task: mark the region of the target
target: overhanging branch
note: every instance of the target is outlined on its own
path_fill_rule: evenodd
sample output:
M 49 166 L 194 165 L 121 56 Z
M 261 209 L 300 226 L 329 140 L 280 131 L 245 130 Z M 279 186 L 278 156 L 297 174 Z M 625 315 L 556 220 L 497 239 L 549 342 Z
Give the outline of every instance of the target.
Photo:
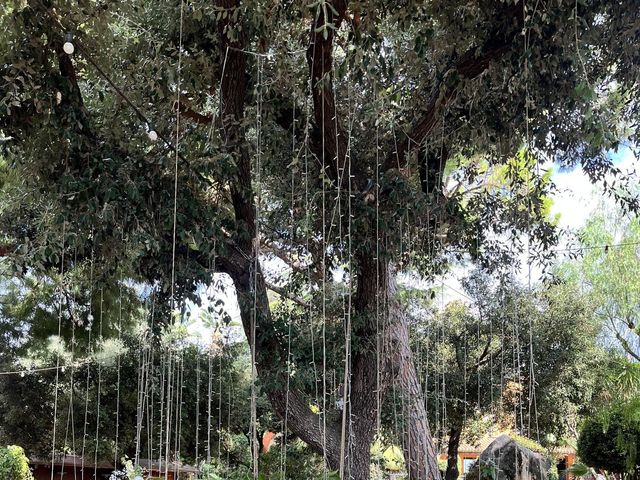
M 333 44 L 336 32 L 340 27 L 346 15 L 347 5 L 347 0 L 329 0 L 318 5 L 318 10 L 310 29 L 310 42 L 307 52 L 307 57 L 312 85 L 312 94 L 314 109 L 315 128 L 314 149 L 323 162 L 323 167 L 331 179 L 339 183 L 346 164 L 346 158 L 347 140 L 342 131 L 337 113 L 333 81 Z
M 456 98 L 458 85 L 460 81 L 475 79 L 487 70 L 490 64 L 500 59 L 513 45 L 520 30 L 517 26 L 521 25 L 523 18 L 522 4 L 518 1 L 509 7 L 499 14 L 505 19 L 503 26 L 491 34 L 486 42 L 481 46 L 472 48 L 457 59 L 444 75 L 442 79 L 437 82 L 422 114 L 419 119 L 410 130 L 406 138 L 398 144 L 397 149 L 385 158 L 382 170 L 386 171 L 395 168 L 403 168 L 411 162 L 410 153 L 419 149 L 441 119 L 441 111 Z M 428 169 L 442 171 L 446 162 L 440 160 L 438 165 L 429 165 Z

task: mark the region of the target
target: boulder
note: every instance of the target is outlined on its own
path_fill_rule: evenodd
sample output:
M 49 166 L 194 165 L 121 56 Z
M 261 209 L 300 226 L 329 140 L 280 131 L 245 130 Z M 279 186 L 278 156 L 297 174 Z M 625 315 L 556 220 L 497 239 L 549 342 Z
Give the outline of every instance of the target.
M 466 476 L 465 480 L 547 480 L 551 466 L 551 461 L 546 457 L 520 444 L 504 433 L 498 437 L 483 451 Z

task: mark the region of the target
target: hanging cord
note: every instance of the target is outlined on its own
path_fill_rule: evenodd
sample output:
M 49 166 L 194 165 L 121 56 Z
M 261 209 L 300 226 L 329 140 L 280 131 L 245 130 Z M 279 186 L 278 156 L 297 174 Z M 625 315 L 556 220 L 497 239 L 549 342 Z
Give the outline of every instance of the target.
M 312 77 L 310 74 L 308 81 L 308 91 L 305 97 L 305 103 L 304 107 L 306 121 L 305 123 L 304 154 L 304 176 L 305 180 L 304 185 L 305 190 L 304 194 L 305 210 L 305 227 L 308 231 L 312 224 L 312 205 L 309 193 L 309 179 L 310 173 L 309 164 L 310 138 L 309 133 L 311 129 L 310 119 L 312 115 L 309 99 L 314 89 Z M 311 320 L 314 318 L 314 302 L 309 302 L 307 309 L 307 317 L 308 321 L 311 347 L 311 362 L 314 378 L 314 398 L 316 406 L 320 404 L 319 397 L 319 379 L 316 355 L 314 324 Z M 311 262 L 307 262 L 305 267 L 307 284 L 312 286 L 311 271 Z M 311 252 L 308 233 L 305 236 L 305 252 Z M 313 71 L 313 67 L 315 60 L 315 53 L 312 57 L 312 64 L 311 71 Z M 318 425 L 320 428 L 320 417 L 318 414 Z M 326 464 L 326 455 L 323 458 Z
M 222 445 L 222 409 L 223 387 L 222 379 L 223 371 L 222 367 L 223 363 L 225 347 L 225 343 L 223 339 L 222 326 L 221 323 L 219 327 L 220 331 L 220 349 L 218 353 L 218 407 L 217 405 L 218 418 L 217 435 L 218 433 L 217 446 L 217 459 L 219 465 L 221 461 Z
M 135 454 L 134 461 L 135 465 L 139 465 L 141 449 L 141 441 L 146 399 L 147 397 L 147 380 L 149 372 L 147 365 L 147 361 L 148 345 L 146 332 L 143 332 L 141 338 L 138 339 L 140 351 L 138 357 L 139 362 L 138 365 L 137 403 L 136 420 L 136 431 Z
M 56 361 L 56 374 L 55 387 L 54 410 L 53 421 L 52 444 L 51 467 L 51 480 L 53 480 L 54 476 L 55 452 L 57 417 L 59 383 L 60 351 L 58 349 Z M 61 272 L 60 275 L 59 296 L 58 317 L 58 342 L 61 338 L 62 312 L 62 295 L 64 288 L 64 273 L 65 247 L 66 235 L 66 221 L 64 221 L 62 231 L 62 247 L 60 267 Z
M 346 154 L 347 164 L 347 264 L 349 274 L 348 281 L 345 336 L 345 349 L 343 391 L 343 403 L 341 441 L 341 454 L 340 477 L 344 478 L 344 465 L 345 453 L 351 460 L 351 446 L 353 442 L 353 437 L 351 411 L 351 362 L 352 298 L 353 283 L 352 250 L 352 185 L 353 180 L 351 168 L 351 156 L 353 121 L 354 117 L 352 113 L 354 110 L 351 104 L 351 84 L 347 82 L 347 99 L 350 115 L 348 125 Z M 336 117 L 336 136 L 338 136 L 337 125 L 337 114 Z M 340 198 L 340 183 L 338 189 L 338 198 Z M 339 224 L 342 231 L 342 222 L 340 218 Z M 348 468 L 350 479 L 352 469 Z
M 176 365 L 176 376 L 177 380 L 176 395 L 176 408 L 174 448 L 174 455 L 175 459 L 174 464 L 174 478 L 178 478 L 180 473 L 180 459 L 181 443 L 182 421 L 183 392 L 184 366 L 184 349 L 180 348 Z
M 529 337 L 529 390 L 528 423 L 527 434 L 531 436 L 531 428 L 532 406 L 535 421 L 536 433 L 536 438 L 539 443 L 540 436 L 537 407 L 533 331 L 532 317 L 529 313 L 528 317 Z M 525 104 L 526 146 L 526 154 L 525 161 L 528 163 L 531 157 L 531 153 L 532 148 L 530 138 L 530 115 L 529 64 L 528 56 L 530 36 L 530 29 L 527 25 L 527 3 L 523 0 L 524 36 L 524 46 L 525 88 L 526 93 Z M 530 183 L 533 175 L 528 175 L 529 205 L 527 217 L 527 234 L 528 294 L 530 299 L 532 294 L 532 266 L 531 243 L 532 239 L 531 228 L 531 215 L 533 208 L 531 197 L 531 187 Z M 534 158 L 536 165 L 536 179 L 540 180 L 539 162 Z M 577 2 L 576 4 L 576 23 L 577 21 Z M 537 2 L 534 11 L 534 15 L 537 8 Z
M 65 433 L 64 448 L 67 448 L 68 442 L 69 430 L 71 430 L 71 451 L 75 453 L 75 434 L 74 411 L 73 402 L 74 404 L 74 394 L 75 352 L 75 319 L 73 313 L 70 316 L 72 330 L 71 349 L 70 385 L 69 394 L 69 401 L 66 428 Z M 76 299 L 75 292 L 72 293 L 71 304 L 68 311 L 73 312 L 73 308 L 76 304 Z M 64 477 L 66 455 L 63 455 L 61 469 L 61 477 Z M 74 249 L 73 267 L 77 266 L 77 244 Z M 74 466 L 73 473 L 75 479 L 76 477 L 76 470 Z M 67 302 L 69 302 L 69 298 L 66 296 Z
M 287 375 L 285 405 L 285 412 L 283 428 L 283 437 L 281 446 L 280 475 L 281 479 L 286 479 L 286 473 L 288 429 L 288 417 L 290 394 L 291 362 L 291 346 L 292 318 L 290 317 L 288 322 L 287 343 Z M 289 247 L 293 251 L 296 230 L 295 219 L 295 169 L 291 169 L 291 179 L 290 183 L 291 189 L 290 205 L 291 217 L 291 241 Z M 298 158 L 296 151 L 296 106 L 295 95 L 292 104 L 292 154 L 297 162 Z M 292 282 L 289 282 L 289 293 L 294 294 Z
M 178 168 L 181 157 L 180 150 L 180 108 L 176 108 L 175 154 L 174 169 L 174 188 L 172 230 L 172 245 L 171 278 L 170 292 L 171 296 L 170 307 L 170 325 L 174 326 L 175 294 L 175 272 L 177 217 L 178 193 Z M 170 455 L 170 442 L 172 411 L 173 398 L 172 395 L 172 369 L 173 332 L 171 332 L 167 349 L 168 362 L 167 369 L 166 417 L 165 434 L 165 462 L 164 475 L 168 478 Z M 184 11 L 184 0 L 180 1 L 178 60 L 177 71 L 177 105 L 180 105 L 182 82 L 183 29 Z
M 89 311 L 87 319 L 88 338 L 87 343 L 90 357 L 93 353 L 92 340 L 93 318 L 93 301 L 94 285 L 93 281 L 94 265 L 94 250 L 92 245 L 91 253 L 90 268 L 90 281 L 88 309 Z M 89 395 L 90 377 L 91 365 L 87 364 L 85 408 L 83 427 L 83 439 L 81 453 L 81 475 L 84 480 L 85 453 L 87 434 L 88 417 Z M 92 230 L 91 237 L 93 241 L 93 228 Z
M 213 339 L 213 335 L 211 335 L 211 343 L 208 350 L 208 393 L 207 408 L 208 412 L 207 427 L 207 463 L 211 465 L 211 422 L 212 414 L 211 410 L 212 406 L 212 371 Z
M 98 362 L 97 369 L 98 382 L 97 395 L 96 429 L 94 460 L 94 480 L 98 479 L 97 473 L 99 442 L 100 411 L 101 395 L 101 385 L 102 381 L 101 374 L 102 370 L 100 361 Z M 99 325 L 99 342 L 102 347 L 103 341 L 103 312 L 104 296 L 103 287 L 100 288 L 100 302 Z
M 161 371 L 159 408 L 160 412 L 158 435 L 158 459 L 159 469 L 161 466 L 163 455 L 163 438 L 164 432 L 165 396 L 166 374 L 166 360 L 164 352 L 165 348 L 162 343 L 160 354 L 160 369 Z
M 322 188 L 322 192 L 321 196 L 322 202 L 322 258 L 321 262 L 322 276 L 322 326 L 321 330 L 322 352 L 322 407 L 321 411 L 322 433 L 322 441 L 324 461 L 323 468 L 323 479 L 326 480 L 328 471 L 327 466 L 328 462 L 326 430 L 326 308 L 327 304 L 326 299 L 326 266 L 327 244 L 326 219 L 326 177 L 325 138 L 326 134 L 325 129 L 325 103 L 323 100 L 321 109 L 322 111 L 322 172 L 321 176 Z M 315 48 L 314 50 L 314 62 L 315 60 Z
M 254 479 L 258 479 L 259 469 L 258 463 L 259 443 L 257 436 L 257 388 L 256 383 L 257 379 L 256 360 L 256 329 L 258 310 L 257 305 L 258 277 L 260 273 L 259 257 L 260 251 L 260 233 L 259 226 L 261 210 L 261 176 L 262 120 L 263 58 L 257 57 L 256 132 L 256 206 L 255 225 L 256 237 L 253 250 L 252 286 L 253 290 L 253 304 L 250 328 L 251 365 L 251 386 L 250 427 L 252 462 L 252 474 Z
M 166 405 L 165 422 L 165 433 L 164 440 L 165 454 L 164 473 L 166 479 L 169 473 L 170 451 L 171 427 L 171 421 L 173 413 L 173 382 L 173 365 L 174 361 L 172 349 L 173 338 L 170 338 L 166 347 L 166 352 L 167 360 L 166 362 L 167 374 L 165 400 Z
M 200 358 L 201 354 L 200 345 L 199 342 L 196 349 L 196 417 L 195 440 L 195 464 L 198 469 L 199 467 L 199 440 L 200 418 L 200 379 L 201 375 L 200 366 Z
M 375 123 L 375 154 L 376 164 L 375 171 L 376 179 L 375 184 L 376 246 L 376 255 L 375 259 L 376 265 L 376 362 L 376 436 L 378 441 L 382 442 L 381 407 L 382 400 L 381 355 L 383 337 L 381 336 L 380 323 L 380 292 L 381 288 L 380 281 L 380 220 L 379 210 L 380 204 L 379 200 L 380 188 L 380 162 L 379 153 L 380 149 L 379 140 L 379 127 L 380 115 L 378 111 Z M 377 457 L 378 468 L 380 468 L 380 456 Z M 377 98 L 377 87 L 376 89 L 376 100 Z
M 120 391 L 121 369 L 121 357 L 120 352 L 118 352 L 117 359 L 117 377 L 116 390 L 117 394 L 116 407 L 115 444 L 114 451 L 114 466 L 118 466 L 118 454 L 119 432 L 120 410 Z M 119 344 L 118 349 L 121 347 L 122 335 L 122 273 L 119 283 L 119 296 L 118 301 L 119 305 L 118 322 L 118 340 Z
M 154 456 L 153 451 L 154 431 L 155 409 L 154 405 L 155 395 L 155 387 L 156 385 L 155 378 L 157 378 L 157 369 L 155 365 L 155 349 L 153 344 L 155 333 L 155 287 L 151 292 L 151 325 L 150 329 L 151 335 L 149 352 L 148 356 L 149 360 L 149 371 L 152 373 L 153 377 L 148 379 L 150 386 L 147 390 L 149 393 L 149 398 L 147 402 L 147 436 L 148 440 L 147 451 L 147 458 L 151 460 Z

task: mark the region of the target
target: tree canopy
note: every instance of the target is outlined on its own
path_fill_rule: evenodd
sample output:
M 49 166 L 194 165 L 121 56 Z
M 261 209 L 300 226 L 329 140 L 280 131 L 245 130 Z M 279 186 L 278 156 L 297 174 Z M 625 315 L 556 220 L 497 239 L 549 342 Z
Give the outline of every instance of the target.
M 319 0 L 314 2 L 126 0 L 114 5 L 93 1 L 32 0 L 11 2 L 1 9 L 0 108 L 2 205 L 0 209 L 1 248 L 16 276 L 32 275 L 51 279 L 62 296 L 74 275 L 88 279 L 81 324 L 87 324 L 101 290 L 117 291 L 123 284 L 143 284 L 156 289 L 158 318 L 172 324 L 173 311 L 188 299 L 200 303 L 199 287 L 221 272 L 232 277 L 255 372 L 273 408 L 294 432 L 341 474 L 366 479 L 381 400 L 396 385 L 401 393 L 408 423 L 403 444 L 412 479 L 433 479 L 439 476 L 419 379 L 411 354 L 407 320 L 396 297 L 396 274 L 412 270 L 429 279 L 454 259 L 469 255 L 486 269 L 510 269 L 522 251 L 544 259 L 558 234 L 549 212 L 548 194 L 554 186 L 541 164 L 550 157 L 564 166 L 579 166 L 595 181 L 616 182 L 608 191 L 629 209 L 639 208 L 628 178 L 618 170 L 607 155 L 624 143 L 638 141 L 639 14 L 635 0 L 541 1 L 373 1 Z M 290 382 L 292 368 L 309 361 L 309 352 L 288 349 L 289 331 L 302 325 L 308 333 L 312 363 L 321 374 Z M 271 308 L 267 288 L 292 302 L 280 310 Z M 280 277 L 270 276 L 269 260 L 286 265 Z M 62 42 L 72 33 L 75 53 L 65 53 Z M 60 328 L 75 320 L 66 311 L 57 317 Z M 345 401 L 341 411 L 327 401 L 332 395 Z M 251 436 L 255 469 L 258 444 L 255 430 Z M 329 379 L 343 378 L 341 390 L 331 388 Z M 322 393 L 318 412 L 308 407 Z M 252 430 L 257 415 L 252 401 Z M 151 129 L 162 139 L 152 143 Z

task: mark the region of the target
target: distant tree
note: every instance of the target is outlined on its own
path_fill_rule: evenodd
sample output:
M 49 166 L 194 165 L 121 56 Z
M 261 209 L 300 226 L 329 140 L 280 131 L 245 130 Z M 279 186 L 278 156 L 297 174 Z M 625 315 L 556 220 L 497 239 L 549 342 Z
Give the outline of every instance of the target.
M 458 479 L 457 451 L 464 432 L 470 442 L 478 439 L 489 426 L 497 424 L 515 429 L 523 434 L 540 441 L 576 435 L 578 422 L 587 413 L 596 393 L 599 366 L 607 363 L 607 354 L 595 343 L 600 321 L 594 315 L 587 296 L 581 295 L 575 287 L 565 284 L 537 285 L 531 291 L 513 281 L 492 283 L 487 275 L 475 274 L 464 282 L 472 302 L 453 301 L 429 318 L 424 318 L 415 323 L 414 340 L 421 378 L 426 379 L 425 387 L 431 422 L 438 437 L 447 439 L 448 462 L 446 476 L 448 480 Z
M 578 285 L 591 299 L 598 315 L 603 321 L 603 340 L 610 345 L 617 345 L 633 362 L 640 362 L 640 218 L 634 215 L 626 215 L 618 208 L 604 207 L 592 217 L 578 234 L 579 246 L 584 249 L 576 259 L 564 262 L 558 269 L 558 275 Z

